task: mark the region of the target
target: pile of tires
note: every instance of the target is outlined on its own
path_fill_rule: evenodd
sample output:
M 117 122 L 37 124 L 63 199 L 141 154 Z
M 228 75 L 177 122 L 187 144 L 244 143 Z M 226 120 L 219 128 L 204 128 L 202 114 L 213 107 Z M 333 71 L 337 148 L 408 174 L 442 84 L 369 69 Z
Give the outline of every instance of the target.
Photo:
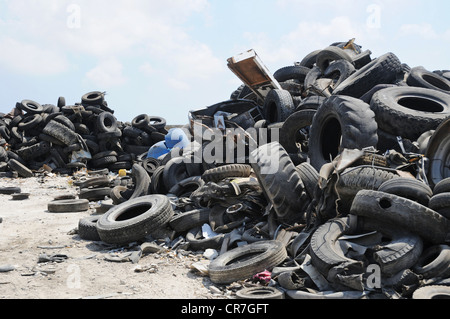
M 103 92 L 90 92 L 82 96 L 81 102 L 74 105 L 66 105 L 65 97 L 60 97 L 56 105 L 42 105 L 35 101 L 25 100 L 18 102 L 11 113 L 0 115 L 0 132 L 1 138 L 0 157 L 0 172 L 16 171 L 20 177 L 32 177 L 34 172 L 40 170 L 45 164 L 56 173 L 70 174 L 83 167 L 95 170 L 107 168 L 115 172 L 121 169 L 130 170 L 137 157 L 147 152 L 151 146 L 163 140 L 167 132 L 165 119 L 145 114 L 139 115 L 130 122 L 120 122 L 114 115 L 114 110 L 109 107 Z

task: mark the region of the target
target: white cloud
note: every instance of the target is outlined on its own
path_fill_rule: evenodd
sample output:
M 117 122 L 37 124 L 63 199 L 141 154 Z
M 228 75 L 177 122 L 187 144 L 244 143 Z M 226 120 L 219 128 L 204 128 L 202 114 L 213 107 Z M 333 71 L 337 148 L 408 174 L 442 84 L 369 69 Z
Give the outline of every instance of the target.
M 94 85 L 103 89 L 108 89 L 125 84 L 128 80 L 123 74 L 123 66 L 119 61 L 114 58 L 110 58 L 101 62 L 98 66 L 86 73 L 86 79 Z
M 25 43 L 9 37 L 0 37 L 0 64 L 9 69 L 15 70 L 23 74 L 36 75 L 41 75 L 45 76 L 50 75 L 54 75 L 68 70 L 69 66 L 68 61 L 62 56 L 50 49 L 44 47 L 40 47 L 30 43 Z
M 400 36 L 415 36 L 415 37 L 419 36 L 425 39 L 436 40 L 441 36 L 434 30 L 432 25 L 425 23 L 421 24 L 405 24 L 400 27 L 400 31 L 399 32 Z

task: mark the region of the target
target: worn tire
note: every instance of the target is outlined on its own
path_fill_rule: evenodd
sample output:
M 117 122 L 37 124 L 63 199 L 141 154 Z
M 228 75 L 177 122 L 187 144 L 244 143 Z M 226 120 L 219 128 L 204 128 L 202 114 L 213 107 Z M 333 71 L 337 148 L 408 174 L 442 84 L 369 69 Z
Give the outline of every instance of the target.
M 96 225 L 100 217 L 101 216 L 89 216 L 91 217 L 86 217 L 79 220 L 78 227 L 78 234 L 81 238 L 85 240 L 96 241 L 101 241 L 97 230 Z
M 316 61 L 316 65 L 321 69 L 322 73 L 325 73 L 326 69 L 330 66 L 333 61 L 344 60 L 350 63 L 351 63 L 352 59 L 347 53 L 346 51 L 338 47 L 334 46 L 330 46 L 318 53 Z
M 18 161 L 14 159 L 10 159 L 8 162 L 8 166 L 14 171 L 16 171 L 19 175 L 20 176 L 24 178 L 30 178 L 34 176 L 33 172 L 28 168 L 24 165 L 22 164 Z
M 214 249 L 219 250 L 223 242 L 225 235 L 223 234 L 219 234 L 215 236 L 208 238 L 202 238 L 202 228 L 200 225 L 189 230 L 186 235 L 186 239 L 189 244 L 190 249 L 194 251 L 210 249 Z
M 110 210 L 97 221 L 97 229 L 102 242 L 113 244 L 125 244 L 142 239 L 154 231 L 167 225 L 173 214 L 173 210 L 170 202 L 167 196 L 161 195 L 150 195 L 131 200 L 115 207 Z
M 424 133 L 431 130 L 435 130 L 444 120 L 450 116 L 450 95 L 432 89 L 408 87 L 395 87 L 383 89 L 377 92 L 373 95 L 371 102 L 371 109 L 376 113 L 376 119 L 380 129 L 388 133 L 415 141 Z
M 434 186 L 433 191 L 433 195 L 438 195 L 442 193 L 449 193 L 450 191 L 450 176 L 449 178 L 445 178 L 443 179 Z
M 264 112 L 264 118 L 270 123 L 276 123 L 283 122 L 294 112 L 295 106 L 291 94 L 285 90 L 281 90 L 275 89 L 270 91 L 265 100 L 263 108 Z
M 237 299 L 252 300 L 261 300 L 265 299 L 274 300 L 285 299 L 285 293 L 274 287 L 262 287 L 255 287 L 245 288 L 240 290 L 236 292 Z
M 307 150 L 302 150 L 298 143 L 304 139 L 300 131 L 303 130 L 309 131 L 311 124 L 312 126 L 313 119 L 317 111 L 315 110 L 308 110 L 304 109 L 306 110 L 297 111 L 287 118 L 280 130 L 280 143 L 285 149 L 289 153 L 298 153 L 301 151 L 305 151 Z
M 239 164 L 230 164 L 207 170 L 203 173 L 202 178 L 206 183 L 210 182 L 214 182 L 216 183 L 222 180 L 227 178 L 248 177 L 251 175 L 252 169 L 251 165 Z
M 425 206 L 428 206 L 430 200 L 433 195 L 433 193 L 430 187 L 424 183 L 416 179 L 412 178 L 404 178 L 400 177 L 389 180 L 382 184 L 378 189 L 378 191 L 400 196 L 417 202 Z
M 314 117 L 310 133 L 309 148 L 309 153 L 311 164 L 319 172 L 322 166 L 330 161 L 330 156 L 334 158 L 344 149 L 361 149 L 372 146 L 376 147 L 378 143 L 378 126 L 375 120 L 375 115 L 369 105 L 355 98 L 342 96 L 332 96 L 321 105 Z
M 439 91 L 450 95 L 450 81 L 443 77 L 433 72 L 426 70 L 424 67 L 420 66 L 419 67 L 415 67 L 411 69 L 410 73 L 407 79 L 407 83 L 409 86 L 416 87 L 427 88 Z
M 181 233 L 188 231 L 193 228 L 201 226 L 204 224 L 209 222 L 210 208 L 205 208 L 203 209 L 197 209 L 186 212 L 173 216 L 169 223 L 170 227 L 176 231 L 176 232 Z
M 73 200 L 63 200 L 53 201 L 48 204 L 48 210 L 49 212 L 58 213 L 62 213 L 83 212 L 89 210 L 89 201 L 84 199 L 77 199 Z
M 425 240 L 433 244 L 440 244 L 445 242 L 448 233 L 449 225 L 449 220 L 436 212 L 416 202 L 398 196 L 376 191 L 366 190 L 362 190 L 356 195 L 351 208 L 350 214 L 360 216 L 364 216 L 384 221 L 388 226 L 401 227 L 414 233 L 419 235 Z
M 303 183 L 300 176 L 288 154 L 278 142 L 274 142 L 260 147 L 251 154 L 252 159 L 251 164 L 256 175 L 268 200 L 272 203 L 278 218 L 282 220 L 287 219 L 302 219 L 304 213 L 310 202 Z
M 422 287 L 414 291 L 412 298 L 416 300 L 443 299 L 449 299 L 450 297 L 450 286 L 445 286 L 431 285 L 433 286 L 428 286 Z
M 229 284 L 241 280 L 245 280 L 258 273 L 266 270 L 270 270 L 284 261 L 287 257 L 287 252 L 283 243 L 276 241 L 262 241 L 233 249 L 226 252 L 213 261 L 209 266 L 209 275 L 212 282 L 218 284 Z
M 309 163 L 305 162 L 295 167 L 300 175 L 302 181 L 305 186 L 305 189 L 311 199 L 315 198 L 315 193 L 319 183 L 319 174 L 315 168 L 311 165 Z
M 77 135 L 76 133 L 64 125 L 53 120 L 51 120 L 44 128 L 42 132 L 47 135 L 52 137 L 59 141 L 66 146 L 72 145 L 77 143 L 78 142 Z
M 401 72 L 401 62 L 395 54 L 391 53 L 388 53 L 377 58 L 354 73 L 339 85 L 333 92 L 334 95 L 345 95 L 359 98 L 369 91 L 375 86 L 379 84 L 392 84 L 396 80 L 398 72 Z
M 450 274 L 450 247 L 446 245 L 437 245 L 431 247 L 424 251 L 418 262 L 414 265 L 413 270 L 415 273 L 421 275 L 425 279 L 431 279 L 439 277 L 442 278 L 447 278 Z
M 450 220 L 450 192 L 445 192 L 447 193 L 442 193 L 432 196 L 428 204 L 429 208 L 437 212 L 446 218 Z

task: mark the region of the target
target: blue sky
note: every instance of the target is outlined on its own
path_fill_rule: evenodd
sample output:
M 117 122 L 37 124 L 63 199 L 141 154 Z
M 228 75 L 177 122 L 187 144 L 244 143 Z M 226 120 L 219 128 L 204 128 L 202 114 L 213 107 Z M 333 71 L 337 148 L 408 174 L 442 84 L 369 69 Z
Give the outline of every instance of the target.
M 108 103 L 120 121 L 130 121 L 139 114 L 165 117 L 169 124 L 187 124 L 188 111 L 204 108 L 227 99 L 241 83 L 227 67 L 227 58 L 254 48 L 271 72 L 300 60 L 310 52 L 324 48 L 334 42 L 346 41 L 355 37 L 358 44 L 373 52 L 372 58 L 391 51 L 410 66 L 423 66 L 430 70 L 450 69 L 450 2 L 446 0 L 352 0 L 307 0 L 109 0 L 0 0 L 0 112 L 8 113 L 17 102 L 27 98 L 43 104 L 56 104 L 58 96 L 64 96 L 68 104 L 80 103 L 82 94 L 92 91 L 106 91 Z

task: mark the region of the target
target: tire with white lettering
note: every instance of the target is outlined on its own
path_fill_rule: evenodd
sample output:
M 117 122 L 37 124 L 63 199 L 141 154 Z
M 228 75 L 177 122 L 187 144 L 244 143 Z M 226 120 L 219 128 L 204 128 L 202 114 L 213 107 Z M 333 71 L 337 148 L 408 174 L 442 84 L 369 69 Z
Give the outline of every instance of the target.
M 97 227 L 101 240 L 106 243 L 115 244 L 127 244 L 144 238 L 153 232 L 167 225 L 173 214 L 172 206 L 167 196 L 161 195 L 150 195 L 130 200 L 122 204 L 116 206 L 110 210 L 98 220 Z
M 277 299 L 285 299 L 285 294 L 281 291 L 274 287 L 267 287 L 261 286 L 263 287 L 255 287 L 245 288 L 236 292 L 236 295 L 237 299 L 259 300 L 264 299 L 270 299 L 268 300 Z
M 270 270 L 282 263 L 287 257 L 287 252 L 284 244 L 278 241 L 262 241 L 232 249 L 223 254 L 209 264 L 209 275 L 212 282 L 218 284 L 229 284 L 238 281 L 247 279 L 258 273 L 266 270 Z

